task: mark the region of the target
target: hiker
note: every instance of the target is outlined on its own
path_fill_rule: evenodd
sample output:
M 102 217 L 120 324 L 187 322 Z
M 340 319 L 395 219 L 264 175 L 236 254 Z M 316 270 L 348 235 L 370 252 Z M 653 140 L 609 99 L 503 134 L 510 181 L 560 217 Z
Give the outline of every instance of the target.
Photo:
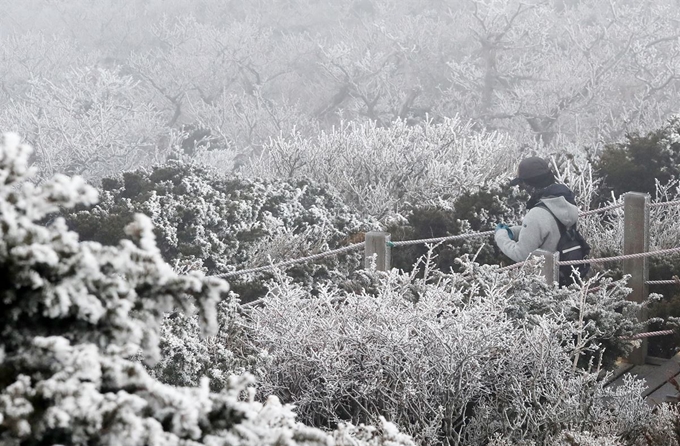
M 559 225 L 557 219 L 566 228 L 572 227 L 577 221 L 580 209 L 576 206 L 573 192 L 565 185 L 556 183 L 554 175 L 546 161 L 538 157 L 530 157 L 522 160 L 519 165 L 517 177 L 510 182 L 511 186 L 520 185 L 532 195 L 527 203 L 527 212 L 520 226 L 509 227 L 504 224 L 497 224 L 495 235 L 495 241 L 501 251 L 515 262 L 523 262 L 536 248 L 556 253 L 563 230 Z

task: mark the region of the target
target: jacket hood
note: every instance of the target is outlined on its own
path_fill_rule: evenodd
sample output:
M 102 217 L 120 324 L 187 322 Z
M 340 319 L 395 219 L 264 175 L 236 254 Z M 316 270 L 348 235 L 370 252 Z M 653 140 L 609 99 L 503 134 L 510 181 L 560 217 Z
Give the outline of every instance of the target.
M 576 205 L 574 193 L 564 184 L 553 184 L 543 189 L 541 196 L 546 198 L 553 197 L 564 197 L 571 205 Z
M 565 198 L 560 196 L 561 197 L 547 197 L 540 200 L 567 229 L 577 223 L 579 212 L 578 207 L 568 202 Z
M 566 186 L 562 184 L 552 184 L 541 191 L 539 195 L 533 198 L 529 201 L 538 204 L 539 202 L 545 205 L 553 214 L 565 227 L 569 228 L 577 222 L 579 213 L 579 209 L 575 204 L 575 198 L 573 192 Z

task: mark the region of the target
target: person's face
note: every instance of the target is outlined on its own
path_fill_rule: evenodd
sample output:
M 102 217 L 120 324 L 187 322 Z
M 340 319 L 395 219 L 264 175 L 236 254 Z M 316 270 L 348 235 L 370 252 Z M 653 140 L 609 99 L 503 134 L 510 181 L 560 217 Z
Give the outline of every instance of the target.
M 533 195 L 537 190 L 537 188 L 526 183 L 526 182 L 523 181 L 518 184 L 520 190 L 527 192 L 529 195 Z

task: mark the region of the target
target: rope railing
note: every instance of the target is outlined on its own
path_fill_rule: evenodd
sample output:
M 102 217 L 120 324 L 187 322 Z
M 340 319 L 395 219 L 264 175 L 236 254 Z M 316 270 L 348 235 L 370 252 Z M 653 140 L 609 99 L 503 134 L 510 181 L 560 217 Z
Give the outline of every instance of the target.
M 481 237 L 494 234 L 496 230 L 492 230 L 488 231 L 472 233 L 459 235 L 438 237 L 434 238 L 399 241 L 392 241 L 388 243 L 390 247 L 406 246 L 416 244 L 435 243 L 445 241 L 461 240 L 470 238 Z M 582 217 L 607 212 L 616 209 L 624 207 L 624 203 L 618 203 L 606 207 L 580 212 L 578 217 Z M 680 200 L 675 201 L 654 203 L 648 205 L 651 207 L 658 207 L 674 205 L 680 205 Z
M 627 337 L 622 337 L 619 339 L 632 340 L 641 339 L 659 336 L 671 335 L 677 332 L 674 330 L 662 330 L 660 331 L 640 333 Z
M 262 272 L 322 258 L 357 249 L 365 246 L 365 242 L 355 244 L 337 249 L 300 258 L 263 266 L 214 275 L 209 277 L 227 278 L 250 273 Z M 495 230 L 423 239 L 392 241 L 387 241 L 388 247 L 394 247 L 462 240 L 494 235 Z M 559 261 L 557 265 L 576 265 L 589 263 L 593 264 L 598 263 L 657 255 L 680 251 L 680 247 L 667 250 L 656 251 L 651 253 L 633 254 L 605 258 L 570 261 Z M 618 203 L 606 207 L 580 212 L 578 216 L 582 217 L 602 213 L 623 207 L 625 203 Z M 680 199 L 675 201 L 651 203 L 648 207 L 658 207 L 676 205 L 680 205 Z M 512 270 L 522 266 L 525 262 L 522 262 L 497 269 L 500 271 Z M 667 284 L 674 283 L 674 281 L 656 282 L 652 283 L 648 284 Z
M 650 285 L 680 285 L 680 279 L 670 279 L 668 280 L 649 280 L 645 281 L 645 284 Z M 601 290 L 602 288 L 601 286 L 597 286 L 592 288 L 591 288 L 587 291 L 590 292 L 595 292 Z M 609 287 L 613 286 L 610 283 Z
M 555 263 L 560 266 L 567 265 L 574 265 L 602 263 L 613 261 L 632 259 L 642 258 L 672 253 L 676 252 L 680 252 L 680 247 L 647 252 L 600 258 L 595 258 L 578 260 L 564 261 L 559 261 Z
M 680 200 L 673 200 L 675 201 L 658 202 L 654 203 L 650 203 L 649 206 L 650 208 L 654 208 L 668 206 L 676 205 L 680 205 Z
M 253 268 L 225 273 L 214 275 L 208 277 L 217 277 L 221 278 L 232 277 L 245 274 L 265 271 L 279 268 L 322 258 L 357 249 L 364 246 L 366 242 L 362 242 L 333 250 L 315 254 L 300 258 L 285 261 L 274 264 Z
M 601 213 L 620 208 L 624 207 L 624 203 L 618 203 L 608 206 L 592 210 L 580 212 L 579 215 L 581 217 Z M 654 203 L 650 203 L 648 206 L 651 208 L 655 208 L 669 206 L 680 205 L 680 200 L 673 200 L 675 201 L 658 202 Z
M 498 272 L 509 271 L 509 270 L 518 269 L 525 265 L 526 262 L 519 262 L 514 264 L 513 264 L 497 269 Z
M 459 235 L 438 237 L 434 238 L 399 241 L 392 241 L 388 243 L 390 247 L 406 246 L 415 244 L 436 243 L 446 241 L 460 240 L 491 235 L 495 234 L 495 230 L 489 230 L 491 231 L 478 232 Z M 579 213 L 580 217 L 606 212 L 615 209 L 623 207 L 623 203 L 620 203 L 609 206 Z M 680 204 L 679 200 L 677 204 Z
M 488 231 L 422 239 L 410 240 L 391 241 L 389 233 L 366 233 L 366 241 L 341 248 L 296 259 L 284 261 L 274 264 L 211 276 L 226 278 L 251 273 L 262 272 L 310 261 L 366 247 L 366 257 L 382 258 L 383 265 L 377 269 L 389 269 L 390 248 L 420 244 L 439 243 L 449 241 L 455 241 L 490 236 L 494 234 L 495 230 Z M 633 259 L 638 259 L 680 252 L 680 247 L 651 251 L 646 251 L 646 245 L 640 253 L 636 251 L 640 247 L 633 247 L 632 254 L 627 254 L 601 258 L 591 258 L 569 261 L 551 260 L 551 266 L 542 273 L 548 278 L 554 276 L 556 267 L 569 265 L 594 264 Z M 607 212 L 626 207 L 625 218 L 628 225 L 628 196 L 626 201 L 597 209 L 580 212 L 578 217 L 583 217 Z M 680 200 L 664 202 L 649 203 L 648 195 L 641 208 L 639 204 L 634 217 L 641 221 L 641 209 L 658 208 L 666 206 L 680 205 Z M 676 330 L 663 330 L 659 331 L 640 333 L 621 339 L 634 340 L 675 334 Z M 638 282 L 638 286 L 642 283 L 649 285 L 680 285 L 680 278 L 675 276 L 670 280 L 649 280 Z M 499 268 L 498 272 L 510 271 L 522 268 L 527 262 L 520 262 Z M 242 305 L 243 309 L 253 307 L 261 303 L 262 299 L 257 300 Z M 635 355 L 634 363 L 639 363 L 639 355 Z M 636 203 L 640 203 L 639 197 L 643 194 L 633 194 L 638 196 Z M 647 234 L 647 222 L 642 233 Z M 646 355 L 646 346 L 643 351 L 643 362 Z M 590 292 L 596 291 L 602 287 L 594 287 Z M 540 254 L 549 257 L 550 253 L 545 252 Z
M 601 213 L 620 208 L 624 207 L 624 203 L 619 203 L 617 204 L 616 204 L 605 207 L 592 210 L 580 212 L 578 217 L 582 217 Z
M 680 285 L 680 280 L 672 279 L 668 279 L 670 280 L 651 280 L 646 281 L 644 282 L 648 285 Z
M 460 240 L 486 236 L 495 234 L 495 230 L 490 230 L 490 231 L 470 233 L 466 234 L 450 236 L 439 237 L 435 238 L 423 239 L 388 242 L 388 246 L 392 247 L 405 246 L 419 244 L 434 243 L 446 241 Z
M 648 252 L 601 258 L 591 258 L 579 260 L 565 261 L 557 261 L 556 265 L 560 266 L 565 265 L 573 265 L 590 264 L 603 263 L 636 258 L 641 258 L 648 257 L 676 252 L 680 252 L 680 247 L 666 249 Z M 680 286 L 680 280 L 670 279 L 672 280 L 651 280 L 645 282 L 649 285 L 676 284 Z M 518 262 L 518 263 L 500 268 L 496 271 L 504 271 L 522 267 L 527 262 Z

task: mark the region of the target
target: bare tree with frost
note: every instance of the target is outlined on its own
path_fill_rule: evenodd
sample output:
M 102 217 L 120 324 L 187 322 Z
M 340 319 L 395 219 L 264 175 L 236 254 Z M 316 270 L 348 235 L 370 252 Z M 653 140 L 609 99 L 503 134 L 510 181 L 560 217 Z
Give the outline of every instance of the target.
M 29 83 L 30 87 L 22 99 L 12 100 L 0 114 L 0 124 L 9 129 L 26 131 L 26 140 L 35 147 L 34 160 L 41 167 L 40 174 L 46 179 L 57 173 L 82 176 L 90 181 L 97 182 L 104 176 L 142 166 L 146 166 L 165 160 L 169 150 L 169 145 L 162 136 L 166 134 L 161 115 L 152 104 L 143 100 L 147 95 L 140 84 L 131 77 L 118 72 L 99 68 L 85 68 L 72 71 L 59 82 L 54 82 L 47 78 L 35 78 Z
M 55 82 L 63 82 L 63 75 L 74 66 L 82 66 L 91 65 L 96 62 L 97 55 L 90 52 L 82 51 L 77 42 L 62 34 L 51 34 L 32 31 L 21 33 L 15 33 L 0 37 L 0 93 L 0 104 L 7 104 L 10 99 L 17 100 L 30 89 L 30 82 L 37 78 L 48 78 Z
M 451 86 L 446 100 L 452 110 L 496 128 L 505 129 L 519 137 L 534 137 L 546 144 L 562 145 L 565 140 L 590 145 L 616 140 L 630 130 L 649 129 L 673 111 L 672 99 L 678 95 L 678 58 L 680 54 L 676 32 L 677 8 L 669 2 L 630 2 L 621 0 L 591 3 L 576 1 L 488 1 L 470 0 L 461 2 L 465 7 L 451 11 L 452 17 L 464 18 L 469 25 L 469 33 L 464 41 L 472 51 L 449 62 Z

